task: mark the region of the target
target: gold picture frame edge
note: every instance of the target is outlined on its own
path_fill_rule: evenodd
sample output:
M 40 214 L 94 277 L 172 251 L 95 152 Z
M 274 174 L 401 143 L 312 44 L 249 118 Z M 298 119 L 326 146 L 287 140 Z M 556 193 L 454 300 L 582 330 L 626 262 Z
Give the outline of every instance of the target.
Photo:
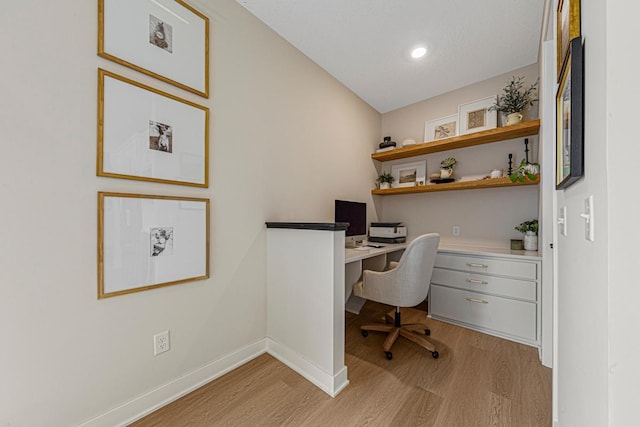
M 210 109 L 207 107 L 136 81 L 107 70 L 98 67 L 98 106 L 97 129 L 97 155 L 96 172 L 97 176 L 149 182 L 153 182 L 189 186 L 194 187 L 205 188 L 209 188 L 209 153 L 210 129 L 209 125 L 210 117 Z M 204 168 L 204 183 L 199 183 L 155 178 L 124 174 L 120 174 L 105 172 L 103 168 L 104 154 L 103 155 L 104 143 L 104 77 L 109 77 L 157 94 L 201 110 L 205 113 Z
M 98 191 L 98 227 L 97 252 L 98 258 L 97 262 L 98 272 L 98 300 L 154 289 L 201 280 L 205 280 L 210 278 L 210 207 L 211 202 L 209 198 L 201 198 L 181 196 L 152 195 L 147 194 Z M 121 197 L 151 199 L 174 200 L 201 202 L 205 203 L 205 232 L 206 236 L 205 243 L 205 275 L 157 284 L 138 287 L 120 291 L 105 293 L 104 288 L 104 197 Z
M 205 26 L 204 34 L 205 40 L 205 54 L 204 65 L 205 71 L 204 91 L 194 88 L 132 63 L 104 51 L 104 0 L 98 0 L 98 56 L 109 60 L 177 87 L 202 97 L 208 99 L 210 95 L 210 79 L 209 75 L 210 71 L 209 45 L 210 31 L 209 18 L 205 15 L 190 5 L 181 0 L 173 0 L 204 20 Z

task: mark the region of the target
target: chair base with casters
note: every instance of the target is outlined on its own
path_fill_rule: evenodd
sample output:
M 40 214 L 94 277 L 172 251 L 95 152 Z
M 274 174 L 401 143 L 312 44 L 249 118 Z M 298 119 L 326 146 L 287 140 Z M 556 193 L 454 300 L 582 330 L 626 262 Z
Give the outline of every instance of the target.
M 406 338 L 431 352 L 432 357 L 437 359 L 439 354 L 435 347 L 429 340 L 424 337 L 430 335 L 430 329 L 423 323 L 408 323 L 402 324 L 402 313 L 406 313 L 410 314 L 414 317 L 421 314 L 426 316 L 425 312 L 414 309 L 406 309 L 400 310 L 400 306 L 385 316 L 386 323 L 379 323 L 365 324 L 360 327 L 363 336 L 367 338 L 369 331 L 384 332 L 388 334 L 383 344 L 383 350 L 388 360 L 393 359 L 393 354 L 390 350 L 397 339 L 401 336 Z
M 361 326 L 362 335 L 366 337 L 369 331 L 375 331 L 384 332 L 388 334 L 382 347 L 388 360 L 392 359 L 393 355 L 390 350 L 395 341 L 401 336 L 406 338 L 431 352 L 431 356 L 438 359 L 439 355 L 432 343 L 424 337 L 431 333 L 422 320 L 426 318 L 426 313 L 410 308 L 420 305 L 427 297 L 440 238 L 436 232 L 422 235 L 412 240 L 397 263 L 392 263 L 389 270 L 383 271 L 363 270 L 362 280 L 354 284 L 353 290 L 354 294 L 359 297 L 395 307 L 395 311 L 391 316 L 387 315 L 387 324 L 367 324 Z M 402 324 L 401 318 L 403 310 L 407 314 L 411 313 L 413 318 L 410 323 Z M 419 317 L 413 314 L 417 312 L 422 313 Z M 389 324 L 390 319 L 393 323 Z

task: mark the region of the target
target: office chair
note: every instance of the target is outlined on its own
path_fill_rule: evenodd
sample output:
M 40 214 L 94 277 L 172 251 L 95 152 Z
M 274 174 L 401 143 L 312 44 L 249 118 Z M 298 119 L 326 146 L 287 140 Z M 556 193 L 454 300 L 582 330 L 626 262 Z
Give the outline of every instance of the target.
M 387 337 L 383 344 L 383 350 L 390 361 L 393 356 L 391 348 L 398 336 L 402 336 L 430 351 L 434 359 L 440 357 L 435 348 L 423 335 L 430 335 L 430 330 L 422 323 L 401 324 L 401 307 L 414 307 L 424 301 L 427 296 L 440 238 L 439 234 L 433 233 L 419 236 L 410 243 L 397 263 L 392 263 L 390 270 L 381 272 L 368 270 L 363 271 L 362 280 L 354 285 L 353 291 L 356 296 L 388 305 L 396 306 L 392 324 L 366 324 L 361 326 L 361 330 L 364 337 L 368 336 L 368 331 L 388 332 Z M 414 311 L 423 313 L 426 318 L 426 313 L 414 309 Z M 391 315 L 386 315 L 388 321 Z

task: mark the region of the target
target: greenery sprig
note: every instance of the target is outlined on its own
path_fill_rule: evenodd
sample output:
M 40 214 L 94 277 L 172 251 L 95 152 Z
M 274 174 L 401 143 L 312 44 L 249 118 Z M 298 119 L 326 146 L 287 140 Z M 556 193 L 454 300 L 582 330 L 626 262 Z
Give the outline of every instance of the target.
M 451 169 L 455 166 L 457 162 L 455 158 L 451 157 L 449 157 L 445 159 L 440 163 L 441 168 L 446 169 Z
M 503 94 L 498 96 L 496 103 L 489 108 L 491 111 L 495 110 L 509 114 L 520 112 L 528 106 L 532 106 L 534 102 L 538 100 L 536 92 L 537 90 L 538 80 L 530 86 L 525 88 L 523 83 L 524 77 L 517 77 L 513 76 L 506 86 L 503 89 Z
M 382 183 L 386 182 L 391 183 L 394 181 L 394 177 L 389 173 L 388 172 L 384 172 L 378 177 L 377 181 L 381 183 Z
M 531 220 L 525 221 L 515 227 L 515 231 L 516 230 L 524 234 L 527 232 L 533 232 L 536 236 L 538 232 L 538 225 L 539 227 L 538 221 L 537 219 L 533 219 Z
M 539 172 L 539 163 L 528 163 L 523 158 L 520 164 L 509 176 L 511 182 L 515 182 L 517 180 L 524 184 L 526 178 L 532 180 L 536 180 L 536 176 Z

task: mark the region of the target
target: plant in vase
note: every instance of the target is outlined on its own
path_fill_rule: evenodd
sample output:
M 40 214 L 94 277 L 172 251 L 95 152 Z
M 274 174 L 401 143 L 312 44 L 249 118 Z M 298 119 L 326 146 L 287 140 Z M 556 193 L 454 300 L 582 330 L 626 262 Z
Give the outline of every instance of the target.
M 391 187 L 391 183 L 394 181 L 394 177 L 390 174 L 387 172 L 383 172 L 378 178 L 377 180 L 379 184 L 379 188 L 382 189 L 388 189 Z
M 525 221 L 515 227 L 515 231 L 516 230 L 524 234 L 524 249 L 531 251 L 538 251 L 538 238 L 537 236 L 539 224 L 537 219 L 533 219 L 531 220 Z
M 515 182 L 517 180 L 524 183 L 527 178 L 533 181 L 537 178 L 536 176 L 539 172 L 539 163 L 528 163 L 523 158 L 520 164 L 509 176 L 511 182 Z
M 532 106 L 534 102 L 538 100 L 536 95 L 538 81 L 527 87 L 524 86 L 524 77 L 515 77 L 514 75 L 503 89 L 503 94 L 498 96 L 496 103 L 489 108 L 493 110 L 504 112 L 507 116 L 506 126 L 513 125 L 521 122 L 523 117 L 522 112 L 526 107 Z
M 449 157 L 440 162 L 440 168 L 441 166 L 440 173 L 440 178 L 443 179 L 452 177 L 453 173 L 453 169 L 454 167 L 457 163 L 456 159 L 452 157 Z

